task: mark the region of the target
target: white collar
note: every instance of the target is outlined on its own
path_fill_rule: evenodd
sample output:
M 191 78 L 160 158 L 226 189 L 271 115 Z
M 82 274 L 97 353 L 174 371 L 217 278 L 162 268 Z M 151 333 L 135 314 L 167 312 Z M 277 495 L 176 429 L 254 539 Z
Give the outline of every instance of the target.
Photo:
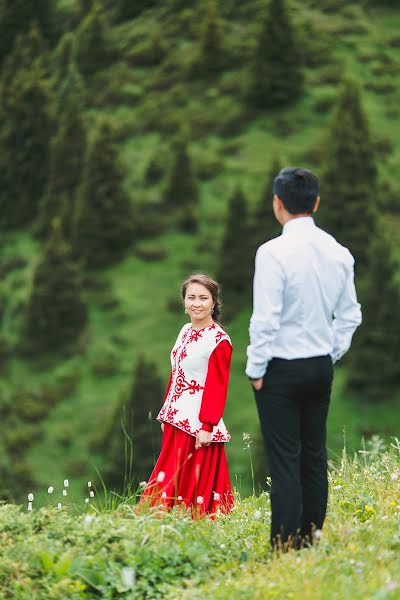
M 291 219 L 284 224 L 282 232 L 283 234 L 291 232 L 293 230 L 302 228 L 303 229 L 307 229 L 311 228 L 316 227 L 314 220 L 310 215 L 305 217 L 299 217 Z

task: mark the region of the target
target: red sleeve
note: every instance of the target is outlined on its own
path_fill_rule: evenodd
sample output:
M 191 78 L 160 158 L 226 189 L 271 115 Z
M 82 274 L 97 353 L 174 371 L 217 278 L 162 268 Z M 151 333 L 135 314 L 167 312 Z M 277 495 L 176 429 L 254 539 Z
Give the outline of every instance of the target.
M 169 392 L 171 386 L 172 380 L 172 372 L 171 372 L 167 386 L 164 396 L 163 403 L 163 405 L 165 401 Z
M 199 420 L 203 423 L 202 429 L 207 431 L 212 432 L 213 426 L 217 425 L 222 416 L 225 406 L 228 386 L 232 348 L 228 340 L 223 340 L 214 350 L 209 359 L 207 375 L 204 388 L 199 416 Z

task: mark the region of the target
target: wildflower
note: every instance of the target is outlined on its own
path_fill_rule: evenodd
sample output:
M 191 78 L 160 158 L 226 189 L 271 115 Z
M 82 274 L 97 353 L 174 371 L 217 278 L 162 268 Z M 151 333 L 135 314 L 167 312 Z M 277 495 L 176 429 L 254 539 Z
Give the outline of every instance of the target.
M 161 471 L 160 471 L 157 476 L 157 483 L 158 481 L 160 483 L 164 481 L 165 477 L 165 472 Z
M 121 576 L 123 583 L 126 588 L 131 589 L 134 587 L 135 583 L 135 574 L 132 568 L 130 567 L 123 567 L 121 571 Z
M 180 501 L 182 501 L 182 496 L 178 496 L 177 500 Z
M 65 488 L 63 491 L 63 495 L 64 497 L 67 496 L 67 491 Z
M 57 508 L 60 509 L 62 508 L 62 504 L 60 503 L 58 503 Z
M 322 536 L 322 530 L 320 529 L 316 529 L 314 532 L 313 537 L 314 535 L 315 540 L 320 540 Z
M 220 548 L 223 549 L 225 549 L 225 544 L 220 544 Z
M 64 488 L 69 487 L 69 481 L 70 480 L 66 479 L 64 481 Z
M 220 494 L 216 492 L 214 492 L 213 497 L 214 501 L 218 502 L 220 499 Z
M 91 515 L 86 515 L 84 519 L 84 521 L 86 524 L 90 524 L 93 520 L 95 518 Z
M 369 505 L 366 504 L 365 507 L 364 506 L 366 512 L 371 512 L 371 513 L 375 512 L 374 508 Z
M 245 442 L 250 440 L 251 438 L 249 433 L 245 433 L 244 431 L 243 436 L 243 441 Z
M 34 500 L 34 495 L 31 493 L 29 493 L 28 496 L 28 501 L 31 502 Z
M 139 487 L 141 488 L 145 488 L 147 484 L 147 481 L 143 481 L 139 483 Z
M 95 494 L 94 493 L 91 489 L 89 496 L 90 494 L 90 498 L 91 496 L 93 498 Z
M 395 507 L 396 506 L 396 502 L 392 501 L 391 503 L 390 501 L 390 505 Z
M 54 489 L 53 485 L 52 487 L 51 485 L 48 489 L 48 493 L 51 494 L 53 493 Z
M 89 502 L 89 498 L 85 498 L 85 503 L 88 504 Z
M 166 497 L 166 492 L 164 492 L 166 491 L 162 492 L 162 498 L 165 499 Z
M 92 482 L 90 481 L 89 480 L 87 484 L 88 488 L 91 488 L 92 486 Z
M 260 510 L 256 510 L 254 514 L 254 519 L 256 520 L 260 520 L 262 515 Z
M 201 505 L 202 503 L 203 505 L 203 496 L 198 496 L 197 499 L 197 504 Z
M 398 479 L 398 475 L 397 473 L 393 473 L 390 478 L 392 482 L 393 481 L 396 481 Z
M 32 503 L 30 500 L 28 503 L 28 511 L 32 511 Z
M 332 488 L 337 491 L 338 490 L 342 489 L 342 486 L 340 485 L 336 485 Z

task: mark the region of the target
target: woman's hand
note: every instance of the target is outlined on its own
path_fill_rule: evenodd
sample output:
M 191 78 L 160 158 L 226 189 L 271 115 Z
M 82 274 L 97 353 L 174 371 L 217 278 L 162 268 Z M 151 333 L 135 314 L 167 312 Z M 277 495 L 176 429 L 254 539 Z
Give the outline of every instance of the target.
M 211 444 L 212 434 L 213 433 L 204 430 L 200 430 L 197 435 L 196 438 L 195 449 L 197 449 L 203 446 L 207 447 Z
M 254 390 L 258 391 L 261 390 L 261 389 L 263 385 L 263 378 L 262 378 L 255 380 L 251 380 L 251 384 Z
M 163 433 L 164 431 L 164 424 L 165 423 L 161 422 L 161 429 Z

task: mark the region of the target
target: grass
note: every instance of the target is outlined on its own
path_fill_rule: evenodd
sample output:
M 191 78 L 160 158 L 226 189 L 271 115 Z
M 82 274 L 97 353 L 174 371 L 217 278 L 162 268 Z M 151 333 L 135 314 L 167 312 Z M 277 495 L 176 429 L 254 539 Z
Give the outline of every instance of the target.
M 400 503 L 400 441 L 394 438 L 388 448 L 378 438 L 350 458 L 344 451 L 341 459 L 330 466 L 330 489 L 328 512 L 322 539 L 318 547 L 275 557 L 269 553 L 269 530 L 270 510 L 268 493 L 243 499 L 236 493 L 236 507 L 231 515 L 193 521 L 188 516 L 162 512 L 143 514 L 137 513 L 134 496 L 109 503 L 95 500 L 84 510 L 47 505 L 39 508 L 35 498 L 33 512 L 14 505 L 0 505 L 1 559 L 0 586 L 2 598 L 42 598 L 78 600 L 82 598 L 173 598 L 198 599 L 206 597 L 221 599 L 291 599 L 301 594 L 306 600 L 384 600 L 400 598 Z

